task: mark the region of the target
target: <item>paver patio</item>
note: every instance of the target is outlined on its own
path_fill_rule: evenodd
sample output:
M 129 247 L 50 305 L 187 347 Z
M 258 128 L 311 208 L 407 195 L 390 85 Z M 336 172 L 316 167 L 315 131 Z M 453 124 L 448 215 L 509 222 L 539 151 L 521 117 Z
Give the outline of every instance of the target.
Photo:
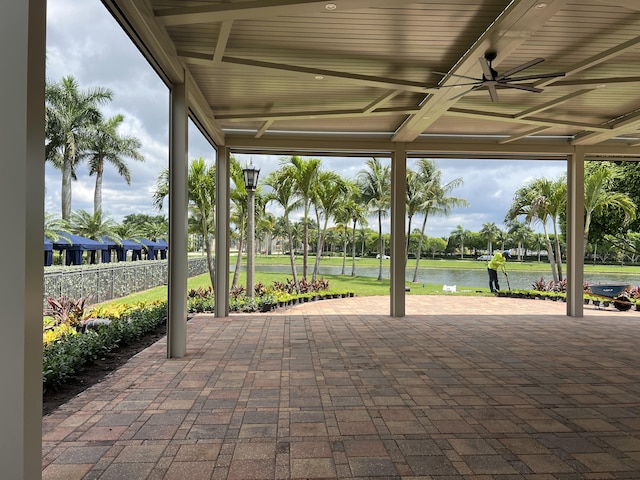
M 310 303 L 268 314 L 236 315 L 223 319 L 198 314 L 188 323 L 188 355 L 181 359 L 165 359 L 166 343 L 163 339 L 134 357 L 123 367 L 43 419 L 43 479 L 301 479 L 338 478 L 472 480 L 505 479 L 640 479 L 640 312 L 621 312 L 585 306 L 585 318 L 566 318 L 564 304 L 549 301 L 437 296 L 408 296 L 405 318 L 389 318 L 388 298 L 347 298 Z

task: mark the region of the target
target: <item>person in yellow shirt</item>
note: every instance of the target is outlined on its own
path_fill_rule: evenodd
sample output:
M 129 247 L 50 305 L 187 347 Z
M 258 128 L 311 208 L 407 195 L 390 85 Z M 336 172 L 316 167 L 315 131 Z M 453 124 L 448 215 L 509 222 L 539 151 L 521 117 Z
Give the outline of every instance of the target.
M 499 291 L 498 269 L 500 269 L 507 275 L 506 269 L 505 267 L 506 261 L 510 256 L 510 251 L 504 251 L 502 252 L 496 252 L 493 257 L 488 263 L 489 285 L 491 292 Z

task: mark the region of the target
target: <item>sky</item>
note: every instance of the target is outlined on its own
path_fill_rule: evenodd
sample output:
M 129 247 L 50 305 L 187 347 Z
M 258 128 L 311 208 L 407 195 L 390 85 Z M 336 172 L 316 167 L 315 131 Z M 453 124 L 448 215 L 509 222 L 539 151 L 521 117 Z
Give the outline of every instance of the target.
M 57 81 L 68 75 L 74 76 L 82 89 L 105 87 L 114 93 L 113 101 L 101 109 L 106 118 L 121 113 L 125 118 L 120 133 L 138 137 L 142 144 L 141 152 L 145 158 L 144 162 L 127 160 L 132 179 L 130 186 L 111 166 L 106 166 L 103 181 L 103 214 L 118 222 L 131 213 L 167 215 L 166 207 L 161 213 L 153 207 L 152 196 L 158 176 L 168 165 L 168 135 L 169 93 L 167 88 L 99 0 L 48 0 L 47 20 L 47 81 Z M 557 178 L 566 172 L 566 163 L 561 161 L 527 161 L 439 159 L 437 165 L 445 182 L 458 178 L 463 178 L 463 185 L 452 192 L 454 196 L 466 199 L 470 207 L 455 209 L 448 217 L 433 217 L 429 219 L 426 231 L 427 236 L 446 237 L 460 225 L 467 230 L 478 232 L 485 223 L 492 222 L 503 228 L 505 215 L 511 204 L 515 191 L 528 182 L 538 177 Z M 72 211 L 82 209 L 92 213 L 95 178 L 89 176 L 87 165 L 78 167 L 78 180 L 72 184 Z M 46 176 L 45 211 L 59 217 L 61 210 L 61 174 L 47 163 Z M 354 178 L 364 167 L 365 158 L 328 158 L 322 158 L 323 169 L 336 171 L 347 178 Z M 189 159 L 202 157 L 212 165 L 215 161 L 215 151 L 190 122 L 189 129 Z M 252 162 L 261 169 L 261 178 L 279 166 L 279 157 L 255 155 L 250 157 L 239 155 L 238 159 L 243 165 Z M 421 224 L 422 219 L 415 218 L 414 225 Z M 410 158 L 408 168 L 413 165 Z

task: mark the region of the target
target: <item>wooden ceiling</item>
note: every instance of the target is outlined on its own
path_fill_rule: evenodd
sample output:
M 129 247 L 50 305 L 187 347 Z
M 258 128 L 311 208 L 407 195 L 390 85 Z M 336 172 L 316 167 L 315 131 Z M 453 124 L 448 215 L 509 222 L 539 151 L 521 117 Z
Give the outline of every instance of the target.
M 524 150 L 532 145 L 584 146 L 586 152 L 640 156 L 640 1 L 636 0 L 360 0 L 307 1 L 303 0 L 230 0 L 208 1 L 162 0 L 102 0 L 167 83 L 186 81 L 189 87 L 191 111 L 198 124 L 215 144 L 240 146 L 297 145 L 321 150 L 323 145 L 390 145 L 402 141 L 408 150 L 425 151 L 430 144 L 487 145 L 487 151 Z M 497 52 L 492 66 L 500 74 L 538 57 L 545 60 L 513 76 L 564 72 L 564 76 L 523 82 L 543 90 L 539 93 L 510 88 L 497 90 L 499 101 L 492 101 L 488 89 L 459 86 L 483 77 L 480 59 L 489 51 Z

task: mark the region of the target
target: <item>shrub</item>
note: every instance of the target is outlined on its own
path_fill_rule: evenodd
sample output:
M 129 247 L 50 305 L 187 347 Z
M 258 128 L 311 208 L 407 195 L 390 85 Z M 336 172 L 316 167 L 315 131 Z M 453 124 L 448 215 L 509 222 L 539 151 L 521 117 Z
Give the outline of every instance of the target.
M 166 301 L 143 308 L 132 310 L 127 318 L 121 318 L 101 327 L 97 331 L 90 330 L 82 334 L 73 333 L 69 332 L 43 346 L 43 391 L 60 387 L 82 369 L 100 359 L 106 354 L 120 346 L 126 345 L 141 338 L 146 334 L 154 330 L 166 321 L 167 311 Z

